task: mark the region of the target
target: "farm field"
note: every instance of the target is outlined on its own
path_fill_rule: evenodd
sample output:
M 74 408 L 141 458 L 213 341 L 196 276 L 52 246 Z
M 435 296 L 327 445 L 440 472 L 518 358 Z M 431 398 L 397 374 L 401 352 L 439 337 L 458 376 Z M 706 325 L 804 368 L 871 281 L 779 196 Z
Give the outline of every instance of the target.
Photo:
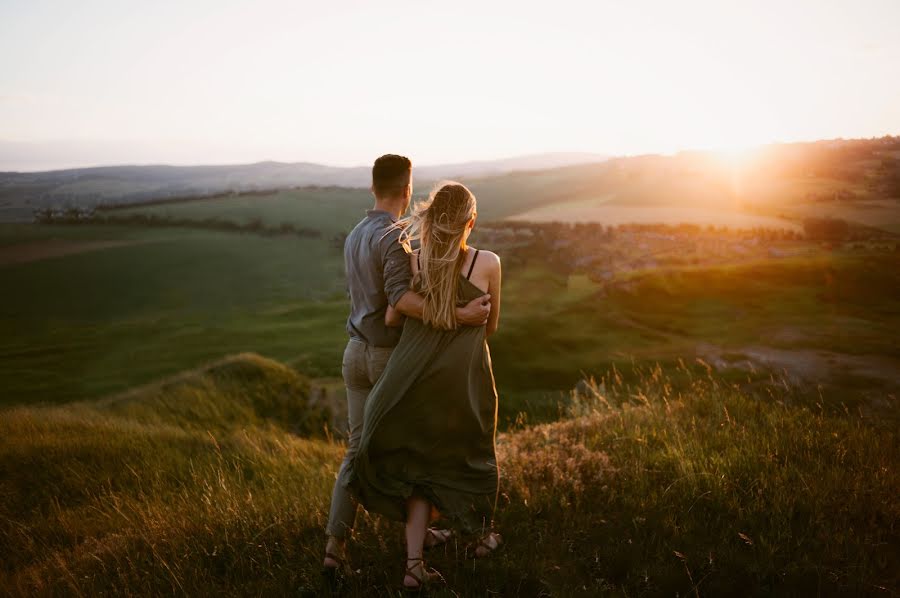
M 325 239 L 337 233 L 348 232 L 366 209 L 370 208 L 373 200 L 369 190 L 340 188 L 286 190 L 268 194 L 212 198 L 117 209 L 104 214 L 111 219 L 127 218 L 138 215 L 165 219 L 197 221 L 212 220 L 224 221 L 242 225 L 255 221 L 266 227 L 275 228 L 286 223 L 322 232 Z
M 802 229 L 799 224 L 783 218 L 756 215 L 729 209 L 702 207 L 635 206 L 616 204 L 610 205 L 591 200 L 567 202 L 537 208 L 511 217 L 509 219 L 530 222 L 599 223 L 609 226 L 615 226 L 623 224 L 664 224 L 675 225 L 688 223 L 696 225 L 735 228 L 762 228 L 796 230 Z
M 838 218 L 891 232 L 900 235 L 900 199 L 871 200 L 814 202 L 798 202 L 787 207 L 780 212 L 786 217 L 799 220 L 806 217 L 823 218 L 821 217 Z
M 61 402 L 101 395 L 155 379 L 230 353 L 249 349 L 333 373 L 338 368 L 344 335 L 343 318 L 347 309 L 342 280 L 342 259 L 335 249 L 316 239 L 272 238 L 198 230 L 122 227 L 37 227 L 25 224 L 23 229 L 4 226 L 0 251 L 0 264 L 43 242 L 56 247 L 68 243 L 69 254 L 0 266 L 4 288 L 1 299 L 0 382 L 3 403 Z M 99 240 L 120 245 L 80 252 L 74 249 Z

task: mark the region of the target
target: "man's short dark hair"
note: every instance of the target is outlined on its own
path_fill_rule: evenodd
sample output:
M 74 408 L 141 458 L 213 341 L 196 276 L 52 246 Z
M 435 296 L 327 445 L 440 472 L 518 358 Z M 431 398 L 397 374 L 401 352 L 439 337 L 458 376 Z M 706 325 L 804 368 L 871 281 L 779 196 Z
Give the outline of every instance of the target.
M 372 184 L 376 197 L 390 197 L 399 193 L 409 184 L 412 167 L 411 161 L 407 157 L 393 154 L 387 154 L 378 158 L 374 163 L 372 171 Z

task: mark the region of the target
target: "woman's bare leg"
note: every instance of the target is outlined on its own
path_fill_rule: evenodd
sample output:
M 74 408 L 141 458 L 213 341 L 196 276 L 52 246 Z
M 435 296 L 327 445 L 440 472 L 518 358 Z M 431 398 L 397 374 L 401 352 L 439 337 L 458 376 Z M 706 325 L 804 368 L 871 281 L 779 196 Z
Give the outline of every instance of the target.
M 422 560 L 425 534 L 431 512 L 431 504 L 423 497 L 414 495 L 407 500 L 407 508 L 406 536 L 407 550 L 407 567 L 411 569 L 417 577 L 424 580 L 426 576 L 424 564 Z M 415 587 L 419 585 L 416 579 L 407 574 L 404 578 L 404 586 Z

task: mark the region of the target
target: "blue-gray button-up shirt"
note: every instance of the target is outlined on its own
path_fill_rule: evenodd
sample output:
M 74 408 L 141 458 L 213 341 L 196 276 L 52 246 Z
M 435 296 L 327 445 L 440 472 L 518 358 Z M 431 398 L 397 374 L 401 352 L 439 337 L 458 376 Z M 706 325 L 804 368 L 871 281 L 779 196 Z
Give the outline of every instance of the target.
M 347 330 L 350 336 L 375 347 L 392 347 L 398 344 L 402 329 L 385 326 L 384 317 L 388 304 L 394 306 L 410 287 L 412 276 L 409 257 L 399 242 L 400 231 L 389 229 L 395 221 L 390 213 L 380 210 L 367 210 L 367 216 L 349 233 L 344 246 L 345 268 L 351 305 L 350 315 L 347 322 Z

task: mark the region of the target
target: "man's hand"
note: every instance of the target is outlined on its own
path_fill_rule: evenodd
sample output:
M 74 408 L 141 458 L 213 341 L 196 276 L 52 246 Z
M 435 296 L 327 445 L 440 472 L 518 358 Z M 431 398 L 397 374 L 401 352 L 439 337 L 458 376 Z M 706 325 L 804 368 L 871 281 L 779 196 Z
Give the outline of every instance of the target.
M 462 325 L 475 327 L 485 325 L 489 316 L 491 307 L 490 300 L 490 294 L 485 294 L 484 296 L 476 298 L 470 302 L 464 307 L 460 308 L 456 308 L 456 318 L 458 323 Z

